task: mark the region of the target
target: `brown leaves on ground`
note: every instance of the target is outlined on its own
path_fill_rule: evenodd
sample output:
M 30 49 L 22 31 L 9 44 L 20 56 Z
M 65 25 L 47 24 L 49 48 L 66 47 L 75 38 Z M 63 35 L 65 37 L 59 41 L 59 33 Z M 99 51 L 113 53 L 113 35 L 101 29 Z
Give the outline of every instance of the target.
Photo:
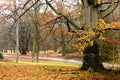
M 91 73 L 87 71 L 81 71 L 79 70 L 75 67 L 66 67 L 58 66 L 60 67 L 56 66 L 49 66 L 33 65 L 24 65 L 20 66 L 12 65 L 10 66 L 0 66 L 0 80 L 118 80 L 120 79 L 120 75 L 116 73 L 109 72 L 105 73 L 101 73 L 95 72 L 96 73 Z

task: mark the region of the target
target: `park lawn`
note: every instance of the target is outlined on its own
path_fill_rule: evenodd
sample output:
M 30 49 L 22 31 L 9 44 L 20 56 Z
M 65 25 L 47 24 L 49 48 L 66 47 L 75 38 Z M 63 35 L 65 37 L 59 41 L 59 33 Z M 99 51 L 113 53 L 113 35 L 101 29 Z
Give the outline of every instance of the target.
M 14 62 L 1 62 L 0 60 L 0 67 L 3 66 L 10 66 L 14 65 L 17 66 L 21 66 L 34 65 L 44 65 L 48 66 L 46 65 L 53 66 L 67 66 L 76 67 L 80 67 L 80 65 L 79 64 L 75 64 L 64 62 L 50 61 L 41 61 L 37 63 L 38 62 L 27 62 L 19 61 L 17 64 L 14 60 Z
M 78 70 L 79 66 L 80 65 L 74 64 L 61 62 L 47 61 L 42 61 L 38 63 L 24 62 L 14 63 L 16 62 L 4 62 L 0 61 L 0 80 L 120 80 L 120 75 L 119 73 L 107 72 L 103 73 L 95 72 L 96 73 L 91 73 L 87 71 L 82 71 Z

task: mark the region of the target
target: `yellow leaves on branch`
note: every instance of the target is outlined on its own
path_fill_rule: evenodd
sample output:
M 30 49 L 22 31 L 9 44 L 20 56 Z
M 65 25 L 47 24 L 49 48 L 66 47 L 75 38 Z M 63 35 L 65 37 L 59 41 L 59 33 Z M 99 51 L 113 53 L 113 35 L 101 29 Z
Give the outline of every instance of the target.
M 80 50 L 84 50 L 86 46 L 87 48 L 88 44 L 89 46 L 93 46 L 94 42 L 90 39 L 96 35 L 97 34 L 93 31 L 87 32 L 89 31 L 84 31 L 80 38 L 77 40 L 81 43 L 80 48 Z
M 101 30 L 99 31 L 105 32 L 105 29 L 109 28 L 113 29 L 111 28 L 120 28 L 120 21 L 118 22 L 113 22 L 109 24 L 104 22 L 106 21 L 102 20 L 104 19 L 99 19 L 98 24 L 96 28 L 96 30 Z
M 113 29 L 111 28 L 118 28 L 116 29 L 120 28 L 120 22 L 113 22 L 109 24 L 104 21 L 103 19 L 99 19 L 97 26 L 95 29 L 96 30 L 90 31 L 84 31 L 80 32 L 83 34 L 80 34 L 80 38 L 77 40 L 81 43 L 80 48 L 82 50 L 84 50 L 86 46 L 89 46 L 87 45 L 92 46 L 93 46 L 94 43 L 91 39 L 91 38 L 96 36 L 97 34 L 101 34 L 100 35 L 99 39 L 103 40 L 107 40 L 101 35 L 105 32 L 105 29 L 109 28 Z M 79 33 L 79 32 L 78 31 L 78 33 Z
M 83 31 L 80 38 L 77 40 L 82 41 L 84 41 L 89 42 L 91 37 L 95 36 L 97 34 L 93 31 L 89 31 L 91 32 L 85 31 Z
M 120 28 L 120 21 L 118 22 L 112 22 L 111 24 L 107 24 L 106 27 L 107 28 Z
M 83 51 L 87 45 L 86 44 L 85 42 L 82 46 L 81 44 L 80 50 L 82 50 Z
M 96 30 L 98 30 L 104 32 L 106 25 L 106 24 L 103 19 L 99 19 L 98 24 L 96 28 Z
M 85 42 L 80 46 L 80 50 L 82 50 L 83 51 L 89 44 L 89 46 L 93 46 L 94 42 L 92 41 L 88 41 L 90 42 Z

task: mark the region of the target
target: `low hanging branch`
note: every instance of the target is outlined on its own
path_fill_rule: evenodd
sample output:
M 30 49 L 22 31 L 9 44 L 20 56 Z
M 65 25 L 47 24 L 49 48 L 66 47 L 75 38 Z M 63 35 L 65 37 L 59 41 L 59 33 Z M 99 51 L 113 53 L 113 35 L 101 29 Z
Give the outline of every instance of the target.
M 70 26 L 68 21 L 66 21 L 66 24 L 68 28 L 68 32 L 71 32 L 77 35 L 78 38 L 80 38 L 79 34 L 77 34 L 77 32 L 72 30 Z

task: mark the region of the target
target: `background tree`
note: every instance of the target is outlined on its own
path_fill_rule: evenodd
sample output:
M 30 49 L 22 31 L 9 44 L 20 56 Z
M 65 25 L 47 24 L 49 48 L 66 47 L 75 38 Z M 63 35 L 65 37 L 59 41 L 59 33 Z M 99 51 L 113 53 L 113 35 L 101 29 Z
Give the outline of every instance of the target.
M 54 34 L 54 38 L 55 38 L 57 43 L 58 43 L 61 48 L 60 52 L 61 52 L 64 57 L 66 54 L 67 53 L 71 50 L 66 49 L 69 47 L 67 46 L 71 46 L 68 44 L 72 41 L 73 37 L 73 33 L 67 31 L 67 28 L 64 26 L 67 26 L 62 23 L 62 25 L 58 23 L 56 24 L 60 26 L 59 27 L 54 29 L 55 30 Z
M 30 47 L 28 47 L 32 44 L 29 42 L 33 41 L 31 39 L 32 31 L 33 33 L 32 29 L 33 25 L 31 24 L 33 23 L 32 20 L 21 19 L 20 22 L 21 26 L 20 24 L 19 35 L 19 50 L 21 54 L 25 54 L 25 56 L 30 49 Z M 29 16 L 26 15 L 28 19 Z

